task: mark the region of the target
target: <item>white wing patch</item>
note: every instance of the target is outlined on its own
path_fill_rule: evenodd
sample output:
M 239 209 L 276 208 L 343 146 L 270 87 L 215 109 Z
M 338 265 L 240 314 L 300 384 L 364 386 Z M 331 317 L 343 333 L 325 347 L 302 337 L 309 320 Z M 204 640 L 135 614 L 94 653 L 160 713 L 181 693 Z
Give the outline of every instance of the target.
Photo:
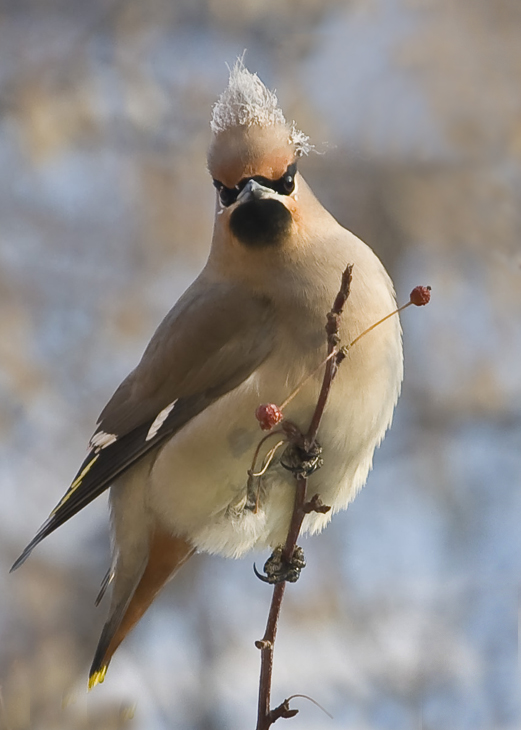
M 178 399 L 176 399 L 159 413 L 153 422 L 146 436 L 145 441 L 148 441 L 155 437 L 158 432 L 168 416 L 173 409 Z
M 110 434 L 103 431 L 99 431 L 93 435 L 89 443 L 89 448 L 96 453 L 105 448 L 116 441 L 118 437 L 114 434 Z

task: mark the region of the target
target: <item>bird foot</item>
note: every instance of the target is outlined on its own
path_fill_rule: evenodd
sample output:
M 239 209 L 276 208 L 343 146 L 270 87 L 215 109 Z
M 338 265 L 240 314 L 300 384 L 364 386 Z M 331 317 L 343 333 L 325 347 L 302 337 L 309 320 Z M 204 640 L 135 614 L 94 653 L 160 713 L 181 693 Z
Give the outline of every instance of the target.
M 301 570 L 306 566 L 303 549 L 298 546 L 295 547 L 291 560 L 287 561 L 283 556 L 283 547 L 279 546 L 273 552 L 264 565 L 264 575 L 260 574 L 254 566 L 254 571 L 258 578 L 264 582 L 271 584 L 277 584 L 286 581 L 293 583 L 297 581 L 300 576 Z
M 324 461 L 321 455 L 323 450 L 321 446 L 315 442 L 312 446 L 306 449 L 299 445 L 292 443 L 287 447 L 282 456 L 280 462 L 283 467 L 293 473 L 295 477 L 309 477 L 323 465 Z

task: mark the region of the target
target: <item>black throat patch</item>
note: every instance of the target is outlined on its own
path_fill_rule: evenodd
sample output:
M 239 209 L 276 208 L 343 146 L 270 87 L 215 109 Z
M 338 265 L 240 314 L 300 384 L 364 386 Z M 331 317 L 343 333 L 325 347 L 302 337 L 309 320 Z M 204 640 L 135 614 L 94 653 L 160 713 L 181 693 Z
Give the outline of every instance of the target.
M 290 230 L 292 221 L 291 213 L 281 202 L 269 198 L 263 199 L 251 200 L 240 205 L 233 212 L 230 218 L 230 228 L 233 235 L 244 245 L 258 248 L 274 246 L 279 246 Z

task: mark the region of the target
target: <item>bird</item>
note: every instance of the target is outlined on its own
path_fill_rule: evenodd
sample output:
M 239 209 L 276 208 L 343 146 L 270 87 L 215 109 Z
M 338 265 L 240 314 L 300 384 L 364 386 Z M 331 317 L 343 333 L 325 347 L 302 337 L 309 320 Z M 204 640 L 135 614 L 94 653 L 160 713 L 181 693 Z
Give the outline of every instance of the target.
M 109 488 L 113 560 L 100 591 L 112 586 L 110 607 L 89 674 L 89 688 L 103 681 L 113 654 L 168 581 L 198 551 L 237 559 L 252 550 L 272 549 L 284 543 L 293 507 L 295 480 L 276 453 L 260 479 L 254 506 L 248 491 L 248 471 L 261 436 L 255 412 L 260 403 L 282 403 L 295 388 L 301 389 L 284 411 L 285 418 L 305 432 L 315 408 L 322 378 L 317 368 L 324 359 L 326 317 L 347 264 L 353 266 L 351 289 L 340 324 L 340 341 L 347 344 L 396 307 L 393 283 L 374 251 L 344 227 L 319 203 L 298 168 L 302 159 L 314 149 L 308 137 L 285 118 L 276 95 L 239 58 L 229 70 L 228 84 L 213 106 L 207 164 L 216 192 L 214 228 L 207 264 L 156 329 L 138 365 L 118 387 L 99 417 L 86 457 L 69 489 L 13 566 L 16 570 L 43 539 Z M 333 514 L 346 508 L 367 480 L 375 452 L 391 423 L 403 376 L 402 336 L 398 317 L 393 317 L 360 339 L 338 371 L 317 435 L 323 450 L 323 466 L 309 477 L 310 487 L 331 510 L 306 514 L 301 532 L 315 535 L 327 525 Z M 269 443 L 259 453 L 266 456 Z

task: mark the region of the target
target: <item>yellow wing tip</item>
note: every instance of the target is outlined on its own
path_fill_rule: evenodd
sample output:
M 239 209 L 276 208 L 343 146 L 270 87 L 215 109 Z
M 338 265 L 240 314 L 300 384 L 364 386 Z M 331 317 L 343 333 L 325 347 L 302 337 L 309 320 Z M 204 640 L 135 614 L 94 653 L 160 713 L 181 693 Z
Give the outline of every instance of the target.
M 90 675 L 89 680 L 88 687 L 89 691 L 93 689 L 96 685 L 103 683 L 106 675 L 107 669 L 107 664 L 99 670 Z
M 94 464 L 99 458 L 100 454 L 98 453 L 93 457 L 75 479 L 67 491 L 62 499 L 56 507 L 51 513 L 50 518 L 56 515 L 61 508 L 68 500 L 71 496 L 78 488 L 81 484 L 84 478 Z

